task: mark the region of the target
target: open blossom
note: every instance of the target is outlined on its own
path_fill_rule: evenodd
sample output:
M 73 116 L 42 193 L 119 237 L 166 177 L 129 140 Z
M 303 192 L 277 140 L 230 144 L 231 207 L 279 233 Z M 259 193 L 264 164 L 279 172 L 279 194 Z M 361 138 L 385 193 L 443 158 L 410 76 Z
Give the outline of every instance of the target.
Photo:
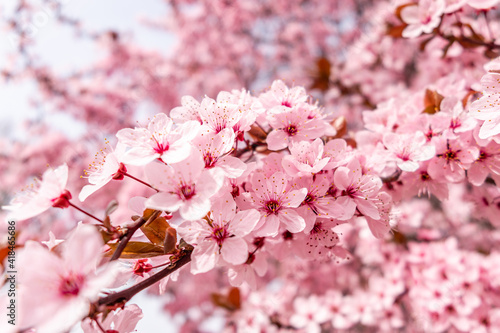
M 445 137 L 438 137 L 433 140 L 436 150 L 436 157 L 430 160 L 428 171 L 430 176 L 435 179 L 443 176 L 450 182 L 457 182 L 463 180 L 465 176 L 465 169 L 468 169 L 471 165 L 479 156 L 479 150 L 474 146 L 470 142 L 466 135 L 457 139 L 449 139 Z
M 313 227 L 317 217 L 337 218 L 345 215 L 345 210 L 343 206 L 339 204 L 336 200 L 327 194 L 330 184 L 330 180 L 324 175 L 321 174 L 314 176 L 295 178 L 293 187 L 297 189 L 307 188 L 307 194 L 297 211 L 304 219 L 306 223 L 306 227 L 303 232 L 309 232 Z
M 160 159 L 166 163 L 174 163 L 179 162 L 187 158 L 191 151 L 191 146 L 190 141 L 197 135 L 200 124 L 195 121 L 189 121 L 182 124 L 178 127 L 174 129 L 172 120 L 165 114 L 159 113 L 152 118 L 147 128 L 138 128 L 132 129 L 128 128 L 120 130 L 116 135 L 120 143 L 124 144 L 130 148 L 121 159 L 123 163 L 134 165 L 144 165 L 149 163 L 156 159 Z
M 479 155 L 472 165 L 468 168 L 467 177 L 470 183 L 476 186 L 479 186 L 483 184 L 489 174 L 500 175 L 500 145 L 492 140 L 487 146 L 479 148 Z
M 381 179 L 373 175 L 363 174 L 359 159 L 354 159 L 345 167 L 339 167 L 334 174 L 334 183 L 337 191 L 333 193 L 336 198 L 338 204 L 345 207 L 346 215 L 340 219 L 350 219 L 354 214 L 356 208 L 363 214 L 377 221 L 380 217 L 380 213 L 375 202 L 377 200 L 376 196 L 382 185 Z
M 403 30 L 402 36 L 408 38 L 414 38 L 419 36 L 423 33 L 430 33 L 438 26 L 441 21 L 441 16 L 444 12 L 445 4 L 444 0 L 420 0 L 417 4 L 404 7 L 401 11 L 401 19 L 409 25 Z
M 108 153 L 102 156 L 102 161 L 95 161 L 89 165 L 89 169 L 84 171 L 90 184 L 83 187 L 79 195 L 79 200 L 83 202 L 86 198 L 104 186 L 112 180 L 120 180 L 124 178 L 124 174 L 126 171 L 126 167 L 121 161 L 126 148 L 124 145 L 119 143 L 114 151 Z M 97 153 L 96 157 L 100 155 Z
M 80 224 L 67 240 L 58 246 L 62 247 L 61 257 L 36 242 L 27 242 L 24 248 L 19 254 L 19 286 L 20 328 L 25 328 L 35 327 L 37 332 L 44 333 L 60 333 L 65 332 L 78 321 L 88 314 L 90 303 L 96 301 L 102 289 L 108 287 L 114 281 L 117 271 L 117 266 L 109 264 L 101 269 L 95 270 L 102 257 L 103 242 L 100 233 L 92 226 Z
M 238 104 L 235 104 L 229 92 L 223 92 L 225 91 L 219 93 L 216 100 L 206 97 L 202 100 L 199 113 L 204 125 L 211 131 L 218 133 L 226 128 L 233 128 L 240 120 L 243 116 L 243 111 L 239 108 Z
M 323 155 L 324 146 L 321 139 L 319 137 L 311 143 L 307 141 L 303 141 L 296 143 L 292 143 L 289 148 L 292 155 L 285 155 L 282 160 L 282 164 L 285 171 L 291 176 L 307 175 L 317 173 L 325 168 L 331 158 L 328 157 L 324 158 Z
M 242 175 L 246 168 L 246 164 L 238 158 L 228 155 L 231 153 L 235 139 L 235 134 L 231 128 L 226 128 L 215 134 L 213 132 L 207 133 L 203 131 L 201 132 L 199 137 L 193 140 L 193 145 L 202 153 L 206 169 L 216 168 L 220 168 L 228 178 L 236 178 Z
M 135 328 L 137 324 L 144 316 L 141 309 L 135 304 L 131 304 L 109 313 L 103 321 L 102 318 L 102 313 L 95 319 L 99 321 L 102 328 L 104 328 L 106 333 L 129 333 L 136 332 Z M 84 333 L 93 333 L 101 331 L 94 321 L 88 320 L 83 321 L 81 326 Z
M 281 222 L 289 232 L 296 233 L 302 231 L 306 225 L 304 219 L 293 209 L 299 206 L 307 195 L 307 189 L 291 190 L 286 175 L 281 172 L 275 172 L 271 177 L 266 177 L 261 173 L 255 173 L 251 182 L 252 192 L 242 194 L 245 200 L 251 207 L 260 210 L 261 217 L 254 233 L 258 236 L 277 236 Z
M 189 243 L 195 246 L 192 256 L 191 273 L 196 274 L 206 272 L 214 268 L 221 258 L 226 262 L 235 265 L 239 265 L 245 263 L 248 258 L 248 246 L 246 242 L 243 238 L 253 230 L 260 218 L 260 214 L 257 210 L 253 209 L 236 212 L 236 204 L 230 195 L 219 198 L 213 205 L 207 221 L 206 219 L 185 222 L 179 226 L 178 231 L 179 235 Z
M 12 211 L 8 214 L 8 219 L 18 220 L 22 220 L 30 218 L 40 214 L 52 207 L 65 208 L 69 207 L 69 201 L 72 197 L 69 191 L 65 190 L 68 178 L 68 168 L 66 163 L 54 169 L 49 169 L 43 173 L 42 179 L 38 186 L 32 186 L 23 190 L 23 195 L 17 196 L 12 200 L 9 206 L 4 206 L 1 208 Z
M 473 102 L 470 107 L 470 115 L 475 118 L 484 121 L 479 132 L 479 138 L 484 139 L 494 136 L 500 133 L 500 73 L 496 72 L 490 72 L 482 77 L 481 82 L 483 92 L 483 96 L 479 99 Z
M 304 88 L 299 86 L 289 89 L 283 81 L 279 80 L 275 80 L 272 84 L 271 89 L 265 93 L 261 94 L 259 98 L 263 105 L 265 107 L 269 109 L 279 105 L 284 106 L 290 108 L 306 102 L 308 97 Z
M 170 112 L 170 116 L 174 121 L 174 122 L 179 124 L 191 121 L 198 121 L 201 125 L 202 121 L 199 113 L 201 105 L 197 100 L 190 96 L 183 96 L 181 99 L 181 106 L 173 108 Z
M 173 164 L 169 166 L 159 163 L 151 163 L 146 168 L 146 174 L 152 186 L 161 191 L 150 197 L 146 202 L 146 206 L 150 208 L 172 212 L 179 210 L 181 217 L 187 220 L 195 220 L 203 218 L 209 211 L 211 206 L 210 198 L 223 186 L 224 176 L 220 170 L 216 169 L 206 170 L 204 162 L 200 153 L 194 149 L 194 153 L 187 159 L 181 162 Z
M 426 145 L 426 138 L 422 132 L 416 132 L 415 135 L 407 134 L 386 133 L 383 138 L 383 143 L 390 153 L 390 158 L 394 159 L 401 170 L 409 172 L 413 172 L 419 168 L 419 161 L 423 161 L 431 159 L 435 154 L 435 148 L 431 145 Z
M 273 113 L 269 114 L 268 119 L 269 123 L 273 129 L 267 137 L 268 150 L 280 150 L 289 146 L 290 142 L 296 142 L 313 140 L 322 136 L 327 129 L 327 124 L 322 120 L 316 117 L 312 118 L 308 117 L 304 109 L 308 107 L 307 105 L 290 108 L 284 107 L 277 107 Z
M 435 178 L 431 176 L 428 172 L 428 167 L 429 163 L 427 160 L 416 172 L 403 175 L 403 179 L 409 188 L 413 190 L 411 192 L 416 194 L 419 196 L 426 195 L 430 198 L 431 194 L 435 195 L 435 196 L 441 200 L 447 199 L 449 194 L 448 185 L 445 178 L 444 180 L 442 177 Z

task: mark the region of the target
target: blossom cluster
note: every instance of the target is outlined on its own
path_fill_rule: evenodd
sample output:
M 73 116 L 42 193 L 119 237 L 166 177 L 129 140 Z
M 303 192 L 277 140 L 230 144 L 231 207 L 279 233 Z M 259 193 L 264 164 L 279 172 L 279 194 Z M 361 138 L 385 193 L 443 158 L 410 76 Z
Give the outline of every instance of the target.
M 26 74 L 40 81 L 43 98 L 86 120 L 90 133 L 104 123 L 113 137 L 86 168 L 81 180 L 77 171 L 86 146 L 55 135 L 46 135 L 43 144 L 18 152 L 20 164 L 0 163 L 8 185 L 20 183 L 29 172 L 39 174 L 45 159 L 58 162 L 4 207 L 7 219 L 19 221 L 19 321 L 16 328 L 0 326 L 1 331 L 65 332 L 80 322 L 84 332 L 133 332 L 142 315 L 141 309 L 128 301 L 141 290 L 164 296 L 165 310 L 181 321 L 182 331 L 198 331 L 216 316 L 224 325 L 217 331 L 284 332 L 358 331 L 495 332 L 500 324 L 498 264 L 500 176 L 500 64 L 497 1 L 452 1 L 434 0 L 378 2 L 362 1 L 235 2 L 231 7 L 224 2 L 172 0 L 175 19 L 168 25 L 178 33 L 183 56 L 166 60 L 123 42 L 115 31 L 106 36 L 111 56 L 88 74 L 67 79 L 59 78 L 45 68 L 29 68 Z M 163 111 L 135 126 L 130 112 L 142 98 L 151 98 Z M 265 90 L 254 89 L 264 77 L 279 75 L 297 78 L 298 85 L 276 80 Z M 359 26 L 374 25 L 368 32 L 351 31 L 347 11 L 364 14 L 354 18 Z M 120 78 L 114 89 L 107 86 L 115 75 Z M 69 157 L 64 165 L 59 162 L 63 152 Z M 229 90 L 237 82 L 246 89 Z M 17 145 L 6 153 L 16 156 Z M 266 52 L 265 44 L 273 44 L 272 52 Z M 332 42 L 333 31 L 343 32 Z M 1 293 L 1 304 L 9 300 Z M 189 95 L 178 98 L 185 89 Z M 43 125 L 35 130 L 45 133 Z

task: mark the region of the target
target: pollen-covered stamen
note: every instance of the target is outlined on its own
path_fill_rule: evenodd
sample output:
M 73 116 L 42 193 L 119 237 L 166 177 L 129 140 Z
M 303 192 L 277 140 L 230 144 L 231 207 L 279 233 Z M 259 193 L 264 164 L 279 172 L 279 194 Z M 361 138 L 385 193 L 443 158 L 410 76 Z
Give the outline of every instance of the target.
M 281 206 L 279 202 L 275 200 L 270 200 L 265 203 L 265 208 L 267 212 L 267 215 L 276 214 L 277 214 Z
M 210 168 L 214 167 L 218 159 L 219 158 L 215 156 L 210 152 L 205 152 L 203 158 L 204 158 L 205 166 L 206 168 Z
M 477 161 L 482 162 L 486 160 L 489 156 L 490 155 L 486 152 L 482 150 L 481 150 L 478 158 Z
M 402 152 L 398 153 L 396 156 L 399 158 L 404 161 L 408 161 L 410 158 L 409 159 L 410 153 L 411 152 L 408 152 L 406 147 L 404 147 Z
M 323 231 L 323 227 L 321 226 L 324 225 L 320 222 L 316 222 L 313 228 L 310 232 L 310 234 L 317 234 Z
M 420 177 L 422 181 L 426 181 L 430 180 L 430 177 L 428 173 L 424 171 L 422 172 L 421 173 Z
M 83 275 L 70 273 L 69 275 L 62 278 L 60 282 L 59 288 L 59 292 L 64 296 L 74 296 L 78 295 L 85 282 L 85 278 Z
M 343 196 L 347 196 L 351 198 L 355 198 L 356 197 L 355 194 L 359 189 L 352 186 L 350 186 L 345 190 L 343 190 L 341 195 Z
M 226 226 L 217 226 L 213 229 L 212 233 L 211 238 L 214 239 L 219 247 L 222 246 L 223 243 L 225 239 L 226 239 L 231 236 L 230 235 L 226 228 Z
M 70 205 L 69 201 L 72 197 L 71 193 L 67 190 L 63 190 L 65 191 L 57 198 L 52 199 L 53 205 L 52 203 L 52 207 L 59 208 L 68 208 Z
M 188 200 L 192 198 L 195 194 L 195 184 L 186 184 L 182 183 L 178 190 L 178 193 L 177 193 L 182 200 Z
M 458 157 L 458 153 L 462 152 L 460 151 L 462 150 L 454 150 L 450 147 L 449 140 L 447 143 L 447 150 L 442 154 L 438 154 L 437 157 L 443 158 L 446 160 L 447 164 L 453 161 L 459 161 Z
M 169 146 L 168 142 L 163 143 L 165 142 L 160 143 L 153 135 L 152 139 L 156 142 L 156 147 L 153 147 L 153 150 L 157 153 L 161 154 L 164 152 L 169 150 Z
M 290 124 L 285 128 L 285 132 L 290 136 L 293 136 L 297 134 L 298 130 L 296 125 L 292 124 Z
M 455 118 L 451 120 L 450 124 L 450 128 L 454 130 L 454 129 L 458 128 L 462 125 L 460 119 L 456 118 Z

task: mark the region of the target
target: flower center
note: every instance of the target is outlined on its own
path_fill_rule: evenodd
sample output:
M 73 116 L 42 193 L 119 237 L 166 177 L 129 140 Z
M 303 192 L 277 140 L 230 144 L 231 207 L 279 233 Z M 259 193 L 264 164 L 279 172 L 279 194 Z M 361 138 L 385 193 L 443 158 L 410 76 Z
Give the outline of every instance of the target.
M 285 132 L 290 136 L 293 136 L 297 134 L 298 130 L 296 126 L 297 125 L 290 124 L 289 126 L 285 128 Z
M 214 228 L 211 236 L 216 242 L 221 247 L 224 241 L 224 240 L 230 236 L 225 226 L 218 226 Z
M 188 200 L 192 198 L 195 194 L 195 185 L 193 184 L 189 185 L 185 184 L 182 184 L 179 191 L 179 197 L 183 200 Z
M 427 181 L 430 180 L 430 177 L 428 173 L 426 172 L 422 172 L 420 178 L 421 176 L 421 180 L 423 181 Z
M 169 150 L 169 144 L 167 143 L 161 143 L 159 142 L 155 139 L 157 146 L 153 148 L 156 153 L 162 154 L 164 152 Z
M 484 161 L 488 158 L 488 154 L 486 152 L 482 151 L 481 150 L 479 156 L 477 160 L 481 162 Z
M 268 215 L 273 214 L 277 214 L 277 212 L 280 208 L 280 205 L 278 201 L 274 200 L 271 200 L 267 202 L 265 206 L 267 211 Z
M 206 168 L 210 168 L 214 167 L 216 162 L 217 162 L 217 158 L 213 156 L 209 152 L 205 154 L 204 153 L 204 158 L 205 166 Z
M 281 105 L 284 106 L 291 108 L 292 106 L 290 102 L 286 100 L 282 101 Z
M 72 295 L 74 296 L 78 295 L 80 290 L 83 285 L 85 280 L 84 276 L 80 275 L 76 275 L 72 273 L 70 273 L 70 274 L 62 279 L 59 286 L 59 292 L 64 296 L 68 296 Z

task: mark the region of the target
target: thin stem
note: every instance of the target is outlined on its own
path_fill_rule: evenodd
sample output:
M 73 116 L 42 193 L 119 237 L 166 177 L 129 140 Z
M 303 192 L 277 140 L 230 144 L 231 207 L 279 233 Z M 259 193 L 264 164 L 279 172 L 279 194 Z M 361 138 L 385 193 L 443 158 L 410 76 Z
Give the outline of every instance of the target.
M 129 228 L 128 228 L 126 233 L 120 241 L 118 246 L 117 247 L 110 260 L 111 262 L 120 258 L 121 254 L 132 237 L 135 232 L 145 224 L 151 221 L 154 221 L 161 213 L 161 211 L 156 211 L 146 220 L 142 217 L 140 217 L 136 224 L 135 224 Z
M 191 254 L 192 250 L 187 250 L 183 249 L 179 255 L 177 260 L 162 270 L 146 279 L 131 287 L 127 289 L 117 292 L 113 293 L 101 298 L 97 301 L 97 305 L 104 306 L 111 306 L 120 303 L 125 303 L 129 301 L 133 296 L 152 285 L 161 280 L 185 265 L 191 261 Z
M 126 172 L 124 172 L 123 175 L 128 177 L 144 185 L 149 187 L 157 192 L 159 192 L 160 191 L 149 184 L 131 175 Z
M 489 36 L 492 41 L 496 40 L 494 38 L 494 35 L 491 29 L 487 16 L 487 12 L 486 11 L 482 11 L 483 15 L 486 25 L 489 35 Z
M 103 220 L 102 220 L 91 214 L 80 208 L 72 203 L 68 201 L 69 205 L 74 208 L 88 216 L 96 220 L 102 224 L 104 224 Z
M 106 331 L 99 322 L 97 318 L 95 318 L 94 321 L 100 330 L 104 333 L 106 333 Z

